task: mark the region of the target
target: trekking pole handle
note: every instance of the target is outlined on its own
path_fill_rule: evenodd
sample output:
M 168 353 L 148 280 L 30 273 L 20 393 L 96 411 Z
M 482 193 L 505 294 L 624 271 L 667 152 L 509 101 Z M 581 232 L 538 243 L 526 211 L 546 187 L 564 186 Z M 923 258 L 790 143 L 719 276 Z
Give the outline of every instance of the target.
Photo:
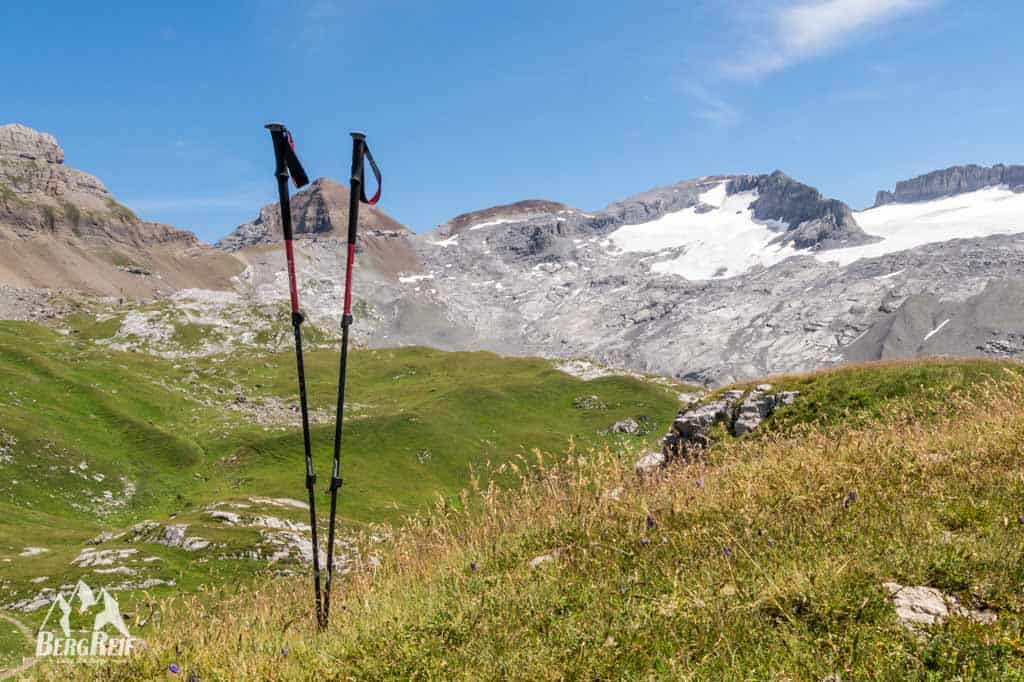
M 281 123 L 269 123 L 264 126 L 271 134 L 274 146 L 276 168 L 275 175 L 279 177 L 290 175 L 297 188 L 301 188 L 310 182 L 302 165 L 297 156 L 293 138 L 285 125 Z

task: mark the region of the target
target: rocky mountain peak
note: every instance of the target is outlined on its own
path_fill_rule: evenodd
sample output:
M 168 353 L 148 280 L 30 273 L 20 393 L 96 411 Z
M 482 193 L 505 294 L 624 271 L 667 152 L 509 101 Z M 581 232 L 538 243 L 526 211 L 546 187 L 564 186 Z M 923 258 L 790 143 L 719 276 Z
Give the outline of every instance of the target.
M 8 202 L 15 194 L 24 200 L 35 201 L 47 198 L 68 201 L 90 209 L 100 209 L 113 198 L 102 182 L 94 176 L 64 165 L 64 152 L 53 135 L 32 129 L 20 124 L 0 125 L 0 199 Z
M 512 222 L 522 222 L 539 217 L 561 214 L 576 213 L 575 209 L 559 202 L 537 199 L 530 199 L 466 213 L 456 216 L 440 227 L 439 232 L 450 237 L 477 226 L 485 226 L 499 223 Z
M 62 164 L 64 160 L 64 152 L 53 135 L 43 132 L 37 131 L 20 124 L 15 123 L 0 126 L 0 158 L 11 159 L 40 160 L 49 163 Z
M 895 191 L 881 190 L 877 192 L 874 207 L 895 203 L 910 203 L 931 200 L 979 190 L 984 188 L 1004 185 L 1015 191 L 1024 191 L 1024 166 L 998 164 L 988 167 L 971 164 L 954 166 L 935 171 L 896 183 Z
M 291 197 L 291 209 L 294 233 L 296 237 L 324 236 L 345 239 L 347 235 L 349 200 L 348 188 L 328 178 L 319 178 Z M 274 242 L 282 238 L 279 203 L 262 206 L 256 219 L 238 226 L 234 231 L 219 241 L 216 246 L 227 251 L 236 251 L 251 245 Z M 376 207 L 363 205 L 359 213 L 360 229 L 365 235 L 366 231 L 407 235 L 412 233 L 407 228 Z
M 766 221 L 778 221 L 786 224 L 789 228 L 776 240 L 782 244 L 792 244 L 795 248 L 821 250 L 866 243 L 873 240 L 858 226 L 849 206 L 839 200 L 825 198 L 817 189 L 793 179 L 779 169 L 768 175 L 748 175 L 736 176 L 729 182 L 728 193 L 733 194 L 754 190 L 758 196 L 751 206 L 755 219 Z

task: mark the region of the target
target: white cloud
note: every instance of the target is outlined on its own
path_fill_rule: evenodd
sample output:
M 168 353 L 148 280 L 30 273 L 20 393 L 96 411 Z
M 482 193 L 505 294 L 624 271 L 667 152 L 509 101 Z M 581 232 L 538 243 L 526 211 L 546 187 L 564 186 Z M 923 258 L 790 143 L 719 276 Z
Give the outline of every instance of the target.
M 777 71 L 810 58 L 827 54 L 863 37 L 871 29 L 897 20 L 908 14 L 934 6 L 939 0 L 800 0 L 796 2 L 774 3 L 747 25 L 747 31 L 756 48 L 736 61 L 729 62 L 723 65 L 724 74 L 734 77 L 756 77 Z

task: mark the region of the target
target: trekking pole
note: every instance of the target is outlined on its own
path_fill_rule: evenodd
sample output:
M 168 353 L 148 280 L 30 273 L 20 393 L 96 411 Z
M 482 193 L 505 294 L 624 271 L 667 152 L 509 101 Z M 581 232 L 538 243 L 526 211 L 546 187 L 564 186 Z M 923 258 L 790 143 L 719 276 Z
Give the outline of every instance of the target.
M 312 555 L 316 617 L 319 628 L 325 627 L 326 623 L 322 608 L 320 585 L 319 549 L 317 539 L 317 524 L 315 506 L 315 488 L 316 478 L 313 468 L 302 346 L 301 325 L 305 318 L 299 307 L 298 290 L 293 245 L 293 238 L 288 183 L 289 173 L 297 188 L 308 184 L 308 178 L 295 152 L 292 138 L 286 127 L 279 123 L 270 123 L 265 126 L 270 132 L 273 141 L 276 165 L 275 174 L 278 185 L 282 227 L 285 246 L 290 292 L 291 318 L 294 334 L 303 435 L 306 473 L 306 486 L 308 491 L 312 545 Z
M 336 522 L 337 491 L 343 483 L 340 474 L 340 455 L 343 438 L 343 421 L 349 335 L 349 329 L 353 321 L 351 310 L 353 269 L 355 257 L 359 206 L 361 202 L 373 205 L 379 201 L 381 194 L 381 174 L 365 141 L 365 133 L 352 131 L 353 146 L 348 223 L 348 236 L 342 328 L 342 334 L 332 471 L 330 488 L 331 496 L 327 553 L 327 573 L 325 584 L 323 610 L 323 620 L 325 627 L 329 616 L 331 587 L 333 574 L 333 554 Z M 364 179 L 364 159 L 368 160 L 377 183 L 377 191 L 371 199 L 366 197 Z

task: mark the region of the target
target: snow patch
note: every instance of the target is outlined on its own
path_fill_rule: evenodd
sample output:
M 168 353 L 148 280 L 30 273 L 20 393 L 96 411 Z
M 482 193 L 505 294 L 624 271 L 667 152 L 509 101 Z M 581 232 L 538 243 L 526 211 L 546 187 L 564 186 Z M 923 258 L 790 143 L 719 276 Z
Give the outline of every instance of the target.
M 424 280 L 429 280 L 435 278 L 433 273 L 422 275 L 399 276 L 399 281 L 402 283 L 413 283 L 418 282 Z
M 759 196 L 753 191 L 727 195 L 727 183 L 721 183 L 699 196 L 699 202 L 714 209 L 699 213 L 696 206 L 671 213 L 651 222 L 621 227 L 610 235 L 611 242 L 623 252 L 660 253 L 672 250 L 674 257 L 654 263 L 650 268 L 653 272 L 677 275 L 690 280 L 701 280 L 730 277 L 741 274 L 756 266 L 768 267 L 797 254 L 795 248 L 771 243 L 788 225 L 778 221 L 759 221 L 754 218 L 751 205 Z
M 1024 233 L 1024 194 L 1014 192 L 1003 185 L 930 201 L 902 204 L 890 204 L 855 213 L 855 220 L 867 234 L 882 238 L 880 242 L 847 248 L 830 250 L 815 255 L 819 261 L 837 263 L 844 266 L 863 258 L 872 258 L 929 244 L 961 239 L 978 238 L 1004 234 Z
M 923 340 L 926 341 L 939 332 L 951 321 L 947 318 L 935 328 L 926 334 Z
M 444 248 L 451 246 L 458 246 L 458 234 L 440 241 L 429 241 L 426 243 Z
M 488 227 L 490 227 L 501 224 L 520 222 L 520 220 L 507 218 L 499 219 L 490 220 L 475 224 L 468 228 L 469 231 L 474 231 Z

